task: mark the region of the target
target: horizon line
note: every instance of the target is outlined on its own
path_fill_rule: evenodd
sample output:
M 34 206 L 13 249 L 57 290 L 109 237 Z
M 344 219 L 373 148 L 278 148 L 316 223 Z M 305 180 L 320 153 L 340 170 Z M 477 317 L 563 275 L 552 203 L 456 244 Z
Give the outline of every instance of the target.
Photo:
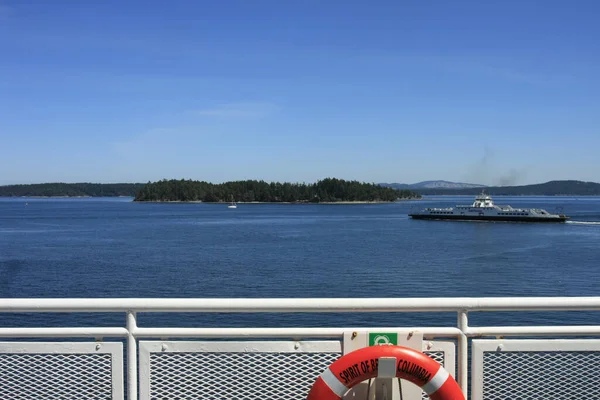
M 576 182 L 600 184 L 600 182 L 589 181 L 574 179 L 569 179 L 551 180 L 543 182 L 513 185 L 490 185 L 476 184 L 443 180 L 425 180 L 409 184 L 396 182 L 371 182 L 354 179 L 347 179 L 331 177 L 326 177 L 311 182 L 315 183 L 327 179 L 336 179 L 346 181 L 353 181 L 363 183 L 369 183 L 377 185 L 405 185 L 409 186 L 425 182 L 444 182 L 457 184 L 474 185 L 479 185 L 475 187 L 453 188 L 445 188 L 441 187 L 437 188 L 411 188 L 414 189 L 420 189 L 433 190 L 437 189 L 446 190 L 459 190 L 487 188 L 504 187 L 511 187 L 528 186 L 546 184 L 552 182 Z M 143 185 L 150 184 L 162 181 L 192 181 L 201 182 L 204 180 L 196 179 L 190 179 L 164 178 L 159 180 L 144 182 L 95 182 L 91 181 L 69 182 L 58 181 L 48 182 L 24 183 L 0 184 L 0 187 L 15 186 L 29 186 L 38 185 L 61 184 L 71 185 L 82 184 L 111 185 Z M 222 184 L 234 182 L 257 181 L 263 181 L 269 183 L 279 183 L 306 184 L 308 181 L 272 181 L 261 179 L 237 179 L 219 182 L 203 181 L 212 184 Z

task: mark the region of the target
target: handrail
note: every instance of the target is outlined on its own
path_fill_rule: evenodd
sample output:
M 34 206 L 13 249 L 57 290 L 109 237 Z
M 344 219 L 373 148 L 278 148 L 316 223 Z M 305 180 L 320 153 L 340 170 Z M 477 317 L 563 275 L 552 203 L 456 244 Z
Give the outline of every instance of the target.
M 600 311 L 600 297 L 489 297 L 485 298 L 249 298 L 195 298 L 189 299 L 177 298 L 22 298 L 0 299 L 0 313 L 23 312 L 150 312 L 258 313 L 263 312 L 299 313 L 360 312 L 431 312 L 524 311 L 578 311 L 591 310 Z
M 468 323 L 469 312 L 504 311 L 520 312 L 525 311 L 600 311 L 600 297 L 494 297 L 478 298 L 463 297 L 455 298 L 196 298 L 0 298 L 0 313 L 126 313 L 125 327 L 82 327 L 72 328 L 50 327 L 0 327 L 0 338 L 86 337 L 99 339 L 104 337 L 127 338 L 128 394 L 130 399 L 137 399 L 137 339 L 144 338 L 295 338 L 341 338 L 349 331 L 364 331 L 370 328 L 320 327 L 313 328 L 299 327 L 254 328 L 242 327 L 216 328 L 138 327 L 136 314 L 141 313 L 172 312 L 223 313 L 300 313 L 453 312 L 457 314 L 457 323 L 453 326 L 413 328 L 392 328 L 388 329 L 419 330 L 425 338 L 443 337 L 456 339 L 458 356 L 458 381 L 463 391 L 467 393 L 468 367 L 468 338 L 488 336 L 600 336 L 600 325 L 550 326 L 487 326 L 471 327 Z

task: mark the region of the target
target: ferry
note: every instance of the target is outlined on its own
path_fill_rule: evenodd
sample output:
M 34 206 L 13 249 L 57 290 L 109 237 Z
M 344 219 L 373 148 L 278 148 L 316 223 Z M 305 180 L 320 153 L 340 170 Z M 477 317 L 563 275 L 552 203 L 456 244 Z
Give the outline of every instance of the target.
M 452 208 L 426 208 L 420 211 L 410 213 L 409 216 L 414 219 L 452 220 L 502 221 L 521 222 L 565 222 L 570 218 L 562 214 L 552 214 L 543 209 L 524 209 L 495 205 L 490 195 L 482 193 L 475 198 L 475 200 L 472 205 L 458 205 Z

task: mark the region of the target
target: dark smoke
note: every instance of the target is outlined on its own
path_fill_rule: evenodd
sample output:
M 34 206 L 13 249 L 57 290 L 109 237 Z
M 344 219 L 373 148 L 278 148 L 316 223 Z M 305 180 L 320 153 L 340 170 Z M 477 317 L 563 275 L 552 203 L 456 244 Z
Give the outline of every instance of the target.
M 467 180 L 469 183 L 480 184 L 486 184 L 489 180 L 491 173 L 490 174 L 491 165 L 490 165 L 493 158 L 493 151 L 487 146 L 485 146 L 483 156 L 470 167 L 469 168 L 467 174 Z
M 498 180 L 498 186 L 516 186 L 522 182 L 527 173 L 527 169 L 525 168 L 518 169 L 512 168 L 509 172 L 502 176 Z
M 483 156 L 468 168 L 467 177 L 469 183 L 482 184 L 490 184 L 494 186 L 514 186 L 522 183 L 528 171 L 528 168 L 512 168 L 506 172 L 500 171 L 494 164 L 495 152 L 489 147 L 485 145 Z

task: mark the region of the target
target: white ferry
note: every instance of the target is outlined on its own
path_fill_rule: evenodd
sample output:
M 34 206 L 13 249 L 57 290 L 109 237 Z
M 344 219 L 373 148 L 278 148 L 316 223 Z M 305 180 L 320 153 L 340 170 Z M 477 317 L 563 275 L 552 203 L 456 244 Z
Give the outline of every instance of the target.
M 483 193 L 478 195 L 472 205 L 458 205 L 453 208 L 427 208 L 417 212 L 413 212 L 408 215 L 414 219 L 456 220 L 476 220 L 499 221 L 530 222 L 565 222 L 570 218 L 562 214 L 552 214 L 543 209 L 517 209 L 510 206 L 501 206 L 493 204 L 492 197 Z

